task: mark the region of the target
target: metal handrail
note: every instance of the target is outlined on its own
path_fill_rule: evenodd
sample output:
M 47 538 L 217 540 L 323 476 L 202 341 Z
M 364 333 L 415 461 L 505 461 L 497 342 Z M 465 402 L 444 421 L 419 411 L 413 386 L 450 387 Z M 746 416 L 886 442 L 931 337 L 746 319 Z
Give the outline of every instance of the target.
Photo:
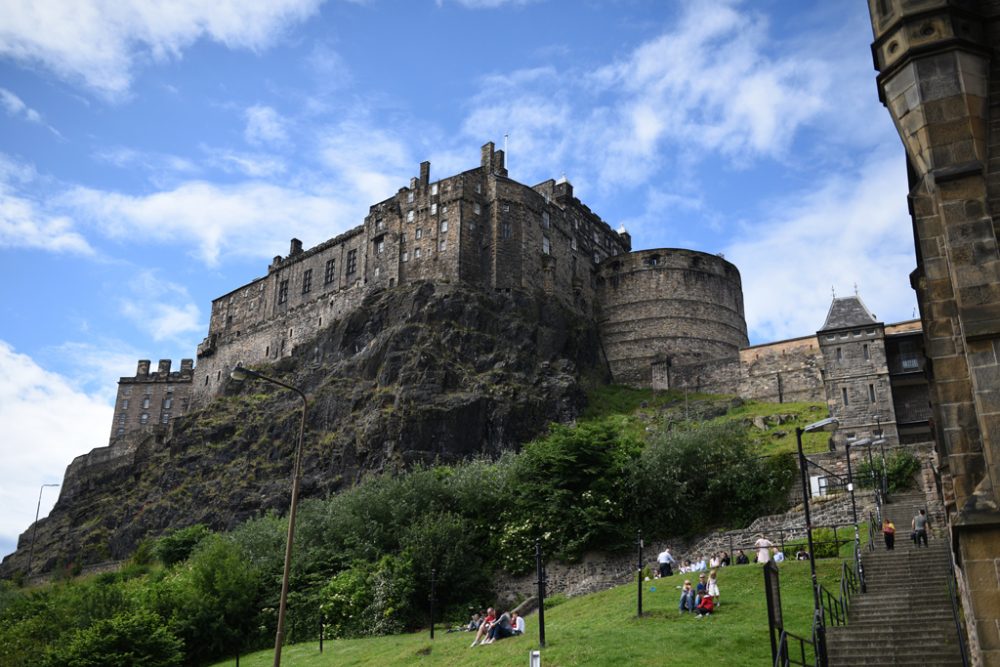
M 803 667 L 815 667 L 818 663 L 818 655 L 815 649 L 816 646 L 815 641 L 811 641 L 798 636 L 792 633 L 782 630 L 779 636 L 778 643 L 779 648 L 777 656 L 774 663 L 774 667 L 789 667 L 792 665 L 797 665 Z M 790 653 L 789 644 L 789 639 L 793 640 L 798 643 L 798 649 L 799 659 L 796 661 Z M 806 646 L 812 647 L 814 659 L 812 663 L 806 661 Z
M 962 662 L 963 667 L 969 667 L 970 664 L 965 634 L 963 630 L 958 605 L 957 585 L 955 578 L 955 570 L 954 555 L 949 548 L 949 556 L 950 568 L 948 580 L 953 617 L 959 644 Z

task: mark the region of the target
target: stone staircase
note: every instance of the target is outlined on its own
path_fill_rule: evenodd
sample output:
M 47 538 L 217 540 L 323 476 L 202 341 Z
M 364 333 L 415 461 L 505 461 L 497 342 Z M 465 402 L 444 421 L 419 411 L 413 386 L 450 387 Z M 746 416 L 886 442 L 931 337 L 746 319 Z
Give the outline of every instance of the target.
M 931 532 L 928 548 L 916 548 L 909 538 L 912 518 L 927 501 L 922 493 L 896 495 L 883 509 L 884 513 L 898 527 L 895 551 L 886 551 L 879 533 L 877 548 L 874 552 L 865 551 L 862 557 L 867 583 L 867 594 L 856 594 L 852 599 L 846 627 L 827 627 L 827 641 L 830 667 L 862 665 L 910 665 L 924 667 L 962 666 L 957 632 L 954 623 L 948 581 L 951 575 L 947 539 Z

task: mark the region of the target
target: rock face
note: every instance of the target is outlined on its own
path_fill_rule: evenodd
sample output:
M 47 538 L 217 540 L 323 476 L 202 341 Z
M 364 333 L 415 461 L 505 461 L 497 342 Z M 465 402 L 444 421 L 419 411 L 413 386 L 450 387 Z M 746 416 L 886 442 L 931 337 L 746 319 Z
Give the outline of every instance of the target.
M 594 326 L 549 299 L 522 292 L 498 294 L 460 285 L 421 283 L 372 294 L 354 311 L 262 373 L 303 389 L 309 399 L 302 485 L 303 497 L 324 497 L 372 472 L 401 469 L 418 463 L 451 462 L 477 456 L 493 457 L 538 435 L 550 421 L 573 421 L 584 403 L 582 381 L 607 381 L 607 369 Z M 175 421 L 171 433 L 140 436 L 77 458 L 67 469 L 61 495 L 51 514 L 37 524 L 32 572 L 39 575 L 69 562 L 86 566 L 127 557 L 142 539 L 197 522 L 225 530 L 267 510 L 286 511 L 301 404 L 296 394 L 259 380 L 229 384 L 223 396 L 201 410 Z M 20 537 L 17 551 L 3 559 L 0 576 L 10 577 L 26 569 L 31 528 Z

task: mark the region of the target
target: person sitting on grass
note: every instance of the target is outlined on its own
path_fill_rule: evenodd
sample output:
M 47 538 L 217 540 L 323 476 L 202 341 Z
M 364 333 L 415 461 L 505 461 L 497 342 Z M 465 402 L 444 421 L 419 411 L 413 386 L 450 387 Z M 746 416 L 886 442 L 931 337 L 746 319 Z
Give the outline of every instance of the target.
M 491 606 L 487 611 L 486 617 L 482 621 L 479 626 L 476 636 L 470 647 L 473 647 L 485 639 L 486 634 L 495 620 L 495 610 Z
M 690 580 L 685 580 L 683 585 L 680 599 L 679 610 L 682 613 L 693 610 L 695 607 L 695 597 L 696 595 Z
M 515 636 L 524 634 L 525 630 L 525 619 L 515 611 L 511 613 L 511 620 L 513 628 L 513 633 Z
M 720 560 L 720 565 L 723 567 L 728 567 L 731 563 L 731 559 L 729 554 L 727 551 L 723 551 Z
M 479 628 L 482 622 L 482 614 L 477 612 L 473 614 L 470 620 L 465 629 L 468 631 L 478 631 Z
M 708 595 L 705 595 L 694 610 L 699 619 L 712 613 L 714 609 L 714 605 L 712 597 Z
M 487 639 L 482 644 L 490 644 L 496 641 L 512 636 L 513 632 L 512 617 L 510 613 L 505 611 L 492 625 L 488 633 Z
M 796 560 L 802 561 L 809 560 L 809 555 L 804 547 L 800 547 L 796 554 Z
M 705 595 L 707 595 L 707 590 L 706 573 L 700 573 L 698 577 L 698 582 L 696 588 L 696 600 L 695 602 L 696 606 Z
M 736 560 L 736 565 L 742 565 L 749 564 L 749 559 L 742 549 L 739 549 L 737 553 Z
M 780 563 L 784 561 L 785 557 L 784 552 L 780 550 L 776 546 L 772 550 L 773 555 L 773 559 L 775 563 Z

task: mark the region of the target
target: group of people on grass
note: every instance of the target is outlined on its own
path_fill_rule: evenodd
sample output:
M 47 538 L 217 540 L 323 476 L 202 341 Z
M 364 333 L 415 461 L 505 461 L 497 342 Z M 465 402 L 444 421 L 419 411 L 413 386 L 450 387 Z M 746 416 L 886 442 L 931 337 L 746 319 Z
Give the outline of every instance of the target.
M 525 619 L 515 611 L 505 611 L 498 618 L 494 608 L 490 607 L 485 614 L 477 613 L 473 615 L 466 629 L 477 633 L 470 647 L 489 644 L 502 639 L 524 634 L 525 630 Z
M 681 589 L 679 608 L 680 613 L 694 612 L 699 619 L 705 616 L 711 615 L 720 604 L 720 593 L 718 585 L 717 571 L 713 569 L 707 575 L 703 572 L 698 575 L 698 583 L 693 587 L 690 579 L 685 580 Z

